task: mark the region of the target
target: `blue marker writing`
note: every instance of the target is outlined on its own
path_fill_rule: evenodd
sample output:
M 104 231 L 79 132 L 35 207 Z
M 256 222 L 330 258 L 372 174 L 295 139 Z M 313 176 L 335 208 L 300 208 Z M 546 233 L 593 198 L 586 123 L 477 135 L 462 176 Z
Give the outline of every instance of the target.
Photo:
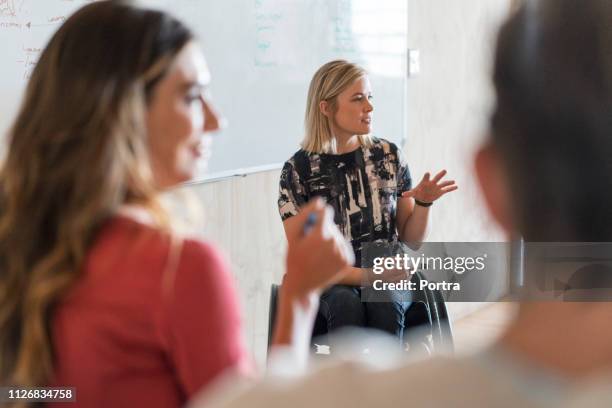
M 316 223 L 317 221 L 317 217 L 316 213 L 312 212 L 308 215 L 308 216 L 303 228 L 303 235 L 307 235 L 312 229 Z

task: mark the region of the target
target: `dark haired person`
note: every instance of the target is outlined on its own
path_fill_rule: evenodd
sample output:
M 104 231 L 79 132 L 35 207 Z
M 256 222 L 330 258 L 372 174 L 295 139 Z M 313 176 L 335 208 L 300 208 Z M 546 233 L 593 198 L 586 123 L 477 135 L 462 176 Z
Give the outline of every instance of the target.
M 608 0 L 526 0 L 523 5 L 502 27 L 497 44 L 493 79 L 497 101 L 492 115 L 489 138 L 476 155 L 476 171 L 489 211 L 510 236 L 522 235 L 527 242 L 612 242 L 612 55 L 612 3 Z M 282 382 L 273 380 L 232 398 L 207 400 L 209 407 L 399 407 L 612 407 L 612 302 L 594 302 L 533 301 L 521 303 L 518 315 L 495 346 L 477 355 L 455 359 L 441 358 L 384 370 L 371 370 L 354 363 L 345 363 L 319 371 L 306 379 Z

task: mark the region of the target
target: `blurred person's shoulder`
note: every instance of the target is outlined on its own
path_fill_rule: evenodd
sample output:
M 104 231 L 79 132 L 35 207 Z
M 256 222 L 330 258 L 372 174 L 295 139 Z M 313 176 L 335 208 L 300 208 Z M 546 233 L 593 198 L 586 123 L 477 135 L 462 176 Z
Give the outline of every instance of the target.
M 367 363 L 352 360 L 328 363 L 323 366 L 315 367 L 308 375 L 268 375 L 261 383 L 236 385 L 235 378 L 201 396 L 190 407 L 238 408 L 245 407 L 288 406 L 294 408 L 351 406 L 362 407 L 393 408 L 400 406 L 431 407 L 495 407 L 508 408 L 523 407 L 532 408 L 555 407 L 595 407 L 612 406 L 612 392 L 608 382 L 601 380 L 577 385 L 554 381 L 545 373 L 519 361 L 509 364 L 491 357 L 488 353 L 480 353 L 472 356 L 462 357 L 435 357 L 415 362 L 399 362 L 393 366 Z
M 386 367 L 353 361 L 331 363 L 316 369 L 307 375 L 286 377 L 270 376 L 262 383 L 236 388 L 225 386 L 217 389 L 217 393 L 209 393 L 191 407 L 208 407 L 227 408 L 277 406 L 291 406 L 292 408 L 352 406 L 384 408 L 402 406 L 435 407 L 441 406 L 464 407 L 484 406 L 507 407 L 534 407 L 516 393 L 510 384 L 504 383 L 482 367 L 477 361 L 470 358 L 459 359 L 439 357 L 418 362 L 399 364 L 393 367 Z
M 369 401 L 363 406 L 392 407 L 410 402 L 416 406 L 442 406 L 463 407 L 486 406 L 504 407 L 531 406 L 515 393 L 513 387 L 481 365 L 477 358 L 469 357 L 463 358 L 436 357 L 428 359 L 399 365 L 393 368 L 378 370 L 361 369 L 356 371 L 354 367 L 346 367 L 346 371 L 355 372 L 353 388 L 363 390 L 362 401 Z

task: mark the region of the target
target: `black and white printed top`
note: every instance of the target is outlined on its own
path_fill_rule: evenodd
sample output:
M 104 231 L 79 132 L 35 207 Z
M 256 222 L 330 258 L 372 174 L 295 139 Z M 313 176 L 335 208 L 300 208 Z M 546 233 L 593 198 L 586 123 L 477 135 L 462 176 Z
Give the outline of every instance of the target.
M 281 173 L 278 203 L 280 215 L 283 221 L 298 213 L 300 207 L 316 196 L 322 196 L 335 210 L 335 222 L 345 237 L 351 241 L 355 255 L 357 268 L 361 265 L 361 245 L 370 242 L 396 242 L 398 238 L 395 221 L 397 197 L 412 187 L 411 177 L 404 157 L 396 145 L 384 139 L 373 138 L 373 146 L 369 148 L 363 146 L 352 152 L 337 155 L 310 153 L 300 149 L 285 163 Z

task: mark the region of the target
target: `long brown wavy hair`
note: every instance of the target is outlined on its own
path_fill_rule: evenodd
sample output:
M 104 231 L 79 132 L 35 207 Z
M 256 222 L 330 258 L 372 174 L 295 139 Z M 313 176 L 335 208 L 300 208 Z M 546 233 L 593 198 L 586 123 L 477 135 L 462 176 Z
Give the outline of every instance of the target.
M 149 164 L 145 120 L 147 101 L 155 85 L 163 76 L 175 56 L 194 36 L 182 23 L 162 12 L 138 8 L 122 1 L 103 1 L 85 6 L 70 17 L 54 35 L 44 50 L 28 84 L 22 105 L 8 136 L 8 155 L 0 171 L 0 384 L 27 386 L 43 385 L 50 380 L 54 367 L 51 325 L 54 309 L 79 277 L 84 258 L 101 225 L 124 203 L 137 203 L 147 207 L 162 220 L 165 214 L 157 204 L 156 189 Z

